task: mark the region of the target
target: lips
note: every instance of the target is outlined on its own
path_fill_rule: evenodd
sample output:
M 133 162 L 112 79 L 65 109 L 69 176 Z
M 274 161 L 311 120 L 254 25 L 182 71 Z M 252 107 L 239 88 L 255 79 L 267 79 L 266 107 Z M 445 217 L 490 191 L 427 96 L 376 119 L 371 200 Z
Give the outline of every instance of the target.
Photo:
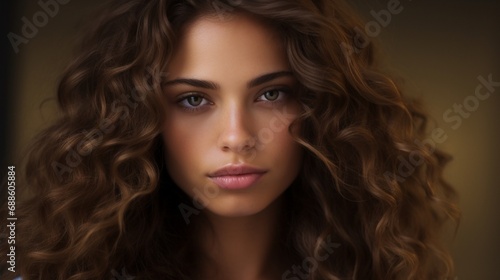
M 215 184 L 224 189 L 243 189 L 248 188 L 255 184 L 268 170 L 253 167 L 246 165 L 228 165 L 212 173 L 208 174 L 208 176 Z

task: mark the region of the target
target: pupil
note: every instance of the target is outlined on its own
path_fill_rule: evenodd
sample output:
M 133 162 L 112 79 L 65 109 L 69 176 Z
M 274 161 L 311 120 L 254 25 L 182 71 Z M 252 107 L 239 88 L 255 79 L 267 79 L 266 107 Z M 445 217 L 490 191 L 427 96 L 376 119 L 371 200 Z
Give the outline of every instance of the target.
M 278 92 L 276 91 L 270 91 L 266 93 L 267 97 L 266 95 L 267 99 L 271 100 L 275 100 L 278 96 Z
M 195 106 L 199 105 L 201 102 L 201 97 L 197 96 L 191 96 L 190 98 L 189 96 L 188 102 L 190 105 Z

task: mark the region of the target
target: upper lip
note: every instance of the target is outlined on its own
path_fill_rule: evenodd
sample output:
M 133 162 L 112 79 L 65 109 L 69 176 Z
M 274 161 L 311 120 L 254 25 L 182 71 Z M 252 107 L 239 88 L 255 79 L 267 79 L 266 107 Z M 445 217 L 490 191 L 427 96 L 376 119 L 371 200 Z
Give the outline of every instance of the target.
M 250 174 L 263 173 L 267 172 L 267 170 L 258 168 L 243 164 L 232 164 L 225 166 L 212 173 L 207 174 L 210 177 L 227 176 L 234 175 L 241 175 Z

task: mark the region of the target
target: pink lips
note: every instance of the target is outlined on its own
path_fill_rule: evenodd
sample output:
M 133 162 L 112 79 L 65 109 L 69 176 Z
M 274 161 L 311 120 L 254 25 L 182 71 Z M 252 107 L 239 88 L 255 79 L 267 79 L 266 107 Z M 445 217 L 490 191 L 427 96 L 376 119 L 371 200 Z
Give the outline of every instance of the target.
M 226 189 L 243 189 L 248 188 L 254 184 L 258 180 L 268 171 L 252 167 L 245 165 L 229 165 L 207 175 L 211 180 L 220 187 Z

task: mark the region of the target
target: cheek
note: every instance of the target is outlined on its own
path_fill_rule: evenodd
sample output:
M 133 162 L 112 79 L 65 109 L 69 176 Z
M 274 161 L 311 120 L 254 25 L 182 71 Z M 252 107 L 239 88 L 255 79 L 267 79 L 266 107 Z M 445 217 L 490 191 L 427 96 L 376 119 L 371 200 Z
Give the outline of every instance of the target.
M 274 111 L 273 114 L 259 121 L 259 128 L 257 132 L 258 141 L 260 144 L 257 149 L 260 156 L 264 156 L 271 161 L 280 166 L 291 168 L 300 164 L 302 153 L 302 148 L 293 138 L 289 131 L 289 127 L 293 120 L 298 116 L 300 112 L 298 106 L 289 106 Z M 294 131 L 296 131 L 298 127 L 294 127 Z
M 210 138 L 210 127 L 204 124 L 202 119 L 192 118 L 187 118 L 175 113 L 173 113 L 167 117 L 164 124 L 162 132 L 165 144 L 170 155 L 183 155 L 175 157 L 179 160 L 186 158 L 189 154 L 194 153 L 205 147 Z
M 267 154 L 274 161 L 277 166 L 283 166 L 282 170 L 287 170 L 294 173 L 298 170 L 297 168 L 300 164 L 302 156 L 302 149 L 300 145 L 294 141 L 287 129 L 284 130 L 276 135 L 276 139 L 270 143 L 266 148 L 266 151 L 263 151 L 263 154 Z
M 181 176 L 189 170 L 195 168 L 198 164 L 200 157 L 207 148 L 207 141 L 206 128 L 200 126 L 196 126 L 182 119 L 176 118 L 167 118 L 162 131 L 162 135 L 166 153 L 165 156 L 169 172 L 174 177 Z
M 259 124 L 260 128 L 256 136 L 257 136 L 261 143 L 265 144 L 276 145 L 276 144 L 281 145 L 282 144 L 288 146 L 287 144 L 294 142 L 293 139 L 288 130 L 291 123 L 297 118 L 300 113 L 299 106 L 298 104 L 293 103 L 285 106 L 274 108 L 270 114 L 264 115 L 264 117 L 260 119 Z

